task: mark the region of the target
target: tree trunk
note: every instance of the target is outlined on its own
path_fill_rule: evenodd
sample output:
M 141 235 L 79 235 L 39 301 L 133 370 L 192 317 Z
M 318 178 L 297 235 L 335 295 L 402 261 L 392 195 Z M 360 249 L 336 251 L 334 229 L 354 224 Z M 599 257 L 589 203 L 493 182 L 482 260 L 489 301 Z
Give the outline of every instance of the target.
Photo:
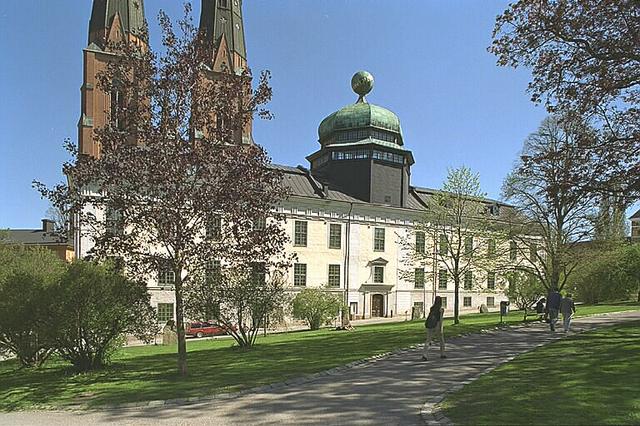
M 460 278 L 458 273 L 454 277 L 454 324 L 459 324 L 459 290 Z
M 178 374 L 183 377 L 187 375 L 187 361 L 186 340 L 184 323 L 184 319 L 182 293 L 181 271 L 176 273 L 175 291 L 176 305 L 176 323 L 178 346 Z

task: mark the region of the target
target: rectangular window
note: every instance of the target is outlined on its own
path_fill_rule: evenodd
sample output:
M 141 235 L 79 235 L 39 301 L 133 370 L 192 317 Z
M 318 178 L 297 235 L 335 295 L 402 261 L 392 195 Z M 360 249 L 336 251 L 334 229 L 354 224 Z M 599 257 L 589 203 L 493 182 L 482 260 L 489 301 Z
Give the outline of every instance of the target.
M 446 311 L 447 307 L 447 297 L 441 297 L 442 301 L 442 306 Z
M 425 272 L 423 268 L 416 268 L 415 271 L 415 277 L 414 281 L 415 287 L 416 289 L 420 289 L 424 288 L 425 282 Z
M 464 244 L 465 252 L 464 250 L 465 255 L 472 255 L 474 246 L 473 241 L 473 237 L 471 236 L 467 236 L 464 240 Z
M 356 302 L 350 302 L 350 313 L 353 315 L 357 315 L 358 311 L 358 303 Z
M 341 282 L 341 265 L 337 264 L 332 264 L 334 265 L 329 265 L 328 274 L 328 286 L 333 287 L 340 287 Z
M 384 267 L 382 266 L 374 266 L 374 271 L 373 282 L 376 283 L 384 283 Z
M 305 264 L 296 263 L 295 265 L 294 263 L 294 286 L 306 286 L 307 274 L 307 265 Z
M 261 262 L 254 262 L 251 267 L 251 277 L 254 283 L 259 284 L 264 284 L 266 281 L 266 267 L 265 263 Z
M 121 211 L 107 206 L 106 215 L 106 230 L 108 234 L 115 235 L 123 235 L 124 231 L 124 223 Z
M 169 264 L 166 263 L 160 267 L 158 271 L 158 283 L 160 286 L 169 285 L 174 285 L 176 277 L 175 273 Z
M 165 324 L 170 320 L 174 319 L 174 303 L 159 303 L 157 307 L 157 319 L 159 323 Z
M 487 277 L 487 287 L 490 291 L 491 290 L 495 289 L 495 272 L 488 272 Z
M 471 307 L 472 305 L 472 298 L 470 297 L 465 296 L 463 299 L 463 307 Z
M 466 271 L 464 277 L 464 290 L 471 290 L 473 285 L 473 272 L 471 271 Z
M 265 230 L 266 228 L 266 218 L 262 217 L 258 217 L 260 218 L 255 219 L 254 224 L 254 229 L 257 230 Z
M 535 242 L 531 242 L 530 245 L 530 261 L 532 262 L 536 262 L 537 260 L 537 245 Z
M 384 251 L 385 249 L 385 229 L 383 228 L 375 228 L 374 231 L 374 251 Z
M 441 234 L 439 238 L 439 254 L 442 255 L 446 255 L 448 251 L 448 242 L 447 235 L 445 234 Z
M 438 289 L 442 290 L 446 290 L 447 288 L 447 282 L 448 278 L 446 269 L 440 269 L 438 275 Z
M 218 260 L 214 260 L 210 262 L 209 262 L 206 269 L 205 274 L 206 272 L 206 280 L 209 282 L 215 282 L 221 275 L 221 262 Z
M 221 236 L 221 219 L 220 215 L 213 215 L 207 219 L 206 234 L 207 238 L 215 240 L 219 239 Z
M 302 246 L 307 247 L 307 227 L 308 223 L 305 221 L 295 221 L 294 244 L 296 246 Z
M 416 248 L 416 252 L 424 254 L 426 249 L 425 244 L 425 236 L 424 232 L 416 232 L 416 243 L 415 241 Z
M 510 260 L 515 261 L 517 258 L 517 244 L 515 241 L 511 241 L 510 244 Z
M 329 248 L 334 249 L 341 249 L 341 236 L 342 228 L 341 224 L 329 224 Z
M 486 302 L 487 307 L 495 307 L 495 298 L 493 297 L 487 297 Z
M 496 243 L 495 239 L 489 239 L 487 243 L 487 247 L 488 251 L 487 250 L 488 256 L 495 256 L 496 252 Z

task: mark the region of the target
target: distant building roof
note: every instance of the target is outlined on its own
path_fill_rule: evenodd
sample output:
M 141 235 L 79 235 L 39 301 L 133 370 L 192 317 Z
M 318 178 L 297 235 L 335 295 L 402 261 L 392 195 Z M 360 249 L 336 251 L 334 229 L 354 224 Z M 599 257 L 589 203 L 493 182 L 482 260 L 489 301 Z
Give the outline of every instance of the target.
M 62 235 L 54 230 L 54 222 L 43 218 L 41 229 L 7 229 L 5 242 L 32 245 L 69 245 L 66 236 Z

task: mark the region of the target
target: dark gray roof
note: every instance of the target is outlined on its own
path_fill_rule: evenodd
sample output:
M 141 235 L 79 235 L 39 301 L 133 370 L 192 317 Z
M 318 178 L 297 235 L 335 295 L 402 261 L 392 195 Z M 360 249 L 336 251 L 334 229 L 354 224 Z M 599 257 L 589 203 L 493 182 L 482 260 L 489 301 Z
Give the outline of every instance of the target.
M 0 237 L 5 237 L 4 242 L 25 244 L 30 245 L 56 245 L 67 244 L 67 240 L 65 237 L 55 233 L 50 232 L 46 232 L 41 229 L 33 230 L 27 230 L 9 229 L 0 233 Z
M 630 217 L 630 219 L 640 219 L 640 210 L 637 211 L 637 212 Z
M 273 168 L 284 172 L 284 183 L 289 190 L 291 195 L 295 196 L 349 202 L 366 203 L 363 201 L 355 198 L 335 189 L 328 187 L 314 177 L 309 170 L 302 166 L 293 167 L 284 165 L 272 164 Z M 414 210 L 426 210 L 429 203 L 429 198 L 443 191 L 428 188 L 416 187 L 411 187 L 409 193 L 409 198 L 407 201 L 407 208 Z M 481 200 L 488 204 L 493 204 L 510 208 L 512 206 L 496 200 L 488 199 Z

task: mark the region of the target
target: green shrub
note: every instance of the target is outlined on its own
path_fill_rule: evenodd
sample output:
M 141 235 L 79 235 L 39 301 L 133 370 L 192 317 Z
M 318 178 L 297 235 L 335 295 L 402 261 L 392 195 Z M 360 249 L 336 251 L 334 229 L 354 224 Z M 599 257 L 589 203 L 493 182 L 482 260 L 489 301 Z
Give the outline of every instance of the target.
M 86 371 L 100 368 L 109 361 L 110 355 L 124 343 L 123 335 L 132 334 L 144 340 L 151 340 L 157 331 L 155 312 L 149 302 L 150 297 L 144 283 L 132 281 L 104 266 L 84 261 L 76 261 L 68 267 L 56 286 L 53 313 L 52 317 L 55 323 L 55 332 L 53 336 L 56 350 L 62 358 L 72 363 L 76 371 Z
M 51 340 L 51 329 L 56 325 L 51 322 L 49 307 L 53 296 L 53 284 L 61 275 L 64 269 L 64 263 L 50 250 L 43 248 L 14 245 L 0 244 L 0 325 L 0 353 L 14 355 L 24 367 L 39 366 L 49 357 L 53 350 L 53 344 Z
M 309 288 L 303 290 L 297 294 L 293 301 L 293 314 L 295 318 L 305 320 L 308 324 L 311 330 L 317 330 L 322 324 L 329 324 L 338 314 L 339 310 L 343 308 L 343 303 L 341 297 L 324 290 L 316 288 Z

